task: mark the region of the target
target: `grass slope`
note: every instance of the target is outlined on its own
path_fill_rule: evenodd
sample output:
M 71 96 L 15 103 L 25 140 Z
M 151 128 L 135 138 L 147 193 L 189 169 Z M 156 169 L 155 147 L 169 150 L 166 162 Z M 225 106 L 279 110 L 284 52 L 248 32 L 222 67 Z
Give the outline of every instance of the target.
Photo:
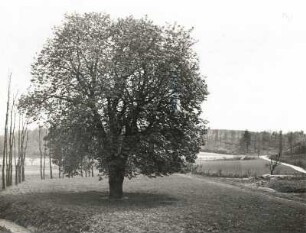
M 306 154 L 295 154 L 293 155 L 281 155 L 283 156 L 279 159 L 283 162 L 295 165 L 303 168 L 306 169 Z
M 11 219 L 24 226 L 36 227 L 37 232 L 150 232 L 233 232 L 237 233 L 248 232 L 305 232 L 305 205 L 273 198 L 259 193 L 246 190 L 230 185 L 215 182 L 209 178 L 198 178 L 181 175 L 172 175 L 174 176 L 152 179 L 141 177 L 131 180 L 126 180 L 124 187 L 127 198 L 119 201 L 112 201 L 107 199 L 107 179 L 98 183 L 97 178 L 83 178 L 46 180 L 42 181 L 38 180 L 27 181 L 17 187 L 12 187 L 0 193 L 0 218 Z
M 195 167 L 195 173 L 200 174 L 216 176 L 222 177 L 242 177 L 259 176 L 270 173 L 269 166 L 269 162 L 261 159 L 253 159 L 251 160 L 226 160 L 204 161 L 200 161 Z M 294 174 L 298 172 L 291 168 L 283 165 L 279 165 L 274 172 L 274 174 Z

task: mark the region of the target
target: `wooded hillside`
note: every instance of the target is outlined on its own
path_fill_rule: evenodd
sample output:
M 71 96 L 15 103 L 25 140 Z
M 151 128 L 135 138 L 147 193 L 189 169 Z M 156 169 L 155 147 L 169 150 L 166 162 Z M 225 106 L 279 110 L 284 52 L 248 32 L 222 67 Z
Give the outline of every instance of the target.
M 270 154 L 277 153 L 278 149 L 279 141 L 279 132 L 264 131 L 262 132 L 255 132 L 234 130 L 212 129 L 208 129 L 207 133 L 204 137 L 205 144 L 202 148 L 203 151 L 233 154 Z M 301 131 L 297 132 L 289 132 L 283 135 L 283 144 L 284 152 L 290 154 L 298 153 L 299 154 L 305 153 L 306 150 L 305 145 L 306 139 L 306 135 Z M 245 138 L 247 132 L 249 138 Z M 248 146 L 246 146 L 246 139 L 248 142 Z

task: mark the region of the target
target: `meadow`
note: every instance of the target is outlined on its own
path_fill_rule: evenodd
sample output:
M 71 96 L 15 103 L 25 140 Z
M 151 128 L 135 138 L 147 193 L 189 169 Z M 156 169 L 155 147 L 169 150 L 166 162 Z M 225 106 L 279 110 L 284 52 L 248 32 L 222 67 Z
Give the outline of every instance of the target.
M 306 154 L 296 154 L 292 155 L 288 154 L 283 155 L 280 159 L 283 162 L 298 166 L 303 168 L 306 169 Z
M 121 200 L 108 200 L 108 179 L 99 182 L 97 177 L 45 180 L 33 179 L 12 187 L 0 193 L 0 218 L 12 220 L 16 223 L 29 229 L 33 232 L 72 233 L 100 233 L 105 232 L 112 233 L 119 232 L 130 233 L 184 232 L 188 233 L 205 232 L 249 233 L 262 232 L 278 233 L 283 232 L 303 232 L 306 228 L 304 220 L 305 207 L 299 203 L 278 199 L 272 199 L 266 195 L 256 191 L 225 184 L 206 177 L 197 178 L 197 177 L 179 174 L 170 176 L 154 178 L 149 178 L 141 176 L 131 180 L 125 180 L 124 185 L 125 198 Z
M 255 159 L 251 160 L 226 160 L 206 161 L 202 161 L 193 166 L 192 173 L 207 175 L 213 176 L 226 177 L 235 177 L 239 178 L 248 177 L 256 177 L 261 176 L 265 174 L 270 174 L 269 162 L 261 159 Z M 291 168 L 281 165 L 280 165 L 275 169 L 274 174 L 291 175 L 298 173 Z
M 261 159 L 256 156 L 248 156 L 227 155 L 211 153 L 205 153 L 201 152 L 199 156 L 195 165 L 191 165 L 190 169 L 192 173 L 201 175 L 223 177 L 230 177 L 237 178 L 252 177 L 256 177 L 261 176 L 265 174 L 270 174 L 269 162 Z M 289 175 L 293 175 L 298 173 L 294 169 L 287 167 L 283 165 L 280 165 L 275 169 L 274 174 Z
M 265 174 L 270 174 L 269 166 L 269 162 L 261 159 L 256 156 L 233 155 L 229 154 L 220 154 L 216 153 L 200 152 L 197 159 L 195 164 L 190 164 L 187 169 L 187 171 L 196 174 L 209 176 L 222 177 L 243 178 L 248 177 L 257 177 L 261 176 Z M 35 178 L 39 178 L 39 163 L 38 159 L 33 162 L 28 164 L 25 168 L 26 176 L 31 179 Z M 283 165 L 279 165 L 275 170 L 273 174 L 290 175 L 299 174 L 294 169 L 287 167 Z M 52 170 L 54 178 L 58 177 L 58 167 L 54 164 Z M 49 177 L 49 168 L 50 167 L 46 166 L 46 179 L 50 178 Z M 99 170 L 95 169 L 94 173 L 98 175 L 98 171 Z
M 298 204 L 289 209 L 286 202 L 270 199 L 263 195 L 256 189 L 249 190 L 226 183 L 219 179 L 213 179 L 208 177 L 177 174 L 168 177 L 150 178 L 140 176 L 131 180 L 126 179 L 124 183 L 125 196 L 122 200 L 114 201 L 108 199 L 108 180 L 104 179 L 99 182 L 97 177 L 79 177 L 60 179 L 56 176 L 51 181 L 48 177 L 44 180 L 40 180 L 38 166 L 29 164 L 26 168 L 26 181 L 17 186 L 13 186 L 4 191 L 0 192 L 0 217 L 11 220 L 35 232 L 73 232 L 77 233 L 112 232 L 184 232 L 188 233 L 199 232 L 233 232 L 237 233 L 250 232 L 277 232 L 304 231 L 305 227 L 303 214 L 305 210 Z M 223 157 L 216 160 L 207 160 L 202 153 L 194 166 L 200 172 L 218 176 L 245 176 L 269 173 L 268 162 L 257 158 L 238 158 L 234 156 Z M 280 165 L 279 173 L 293 174 L 294 170 Z M 265 215 L 266 224 L 257 224 L 260 215 Z M 287 210 L 285 214 L 279 211 L 280 205 Z M 279 215 L 276 223 L 274 217 L 275 213 Z M 281 188 L 286 188 L 288 184 L 284 183 Z M 214 156 L 219 156 L 209 154 L 210 159 Z M 290 218 L 286 215 L 289 210 Z M 240 216 L 246 216 L 242 220 Z

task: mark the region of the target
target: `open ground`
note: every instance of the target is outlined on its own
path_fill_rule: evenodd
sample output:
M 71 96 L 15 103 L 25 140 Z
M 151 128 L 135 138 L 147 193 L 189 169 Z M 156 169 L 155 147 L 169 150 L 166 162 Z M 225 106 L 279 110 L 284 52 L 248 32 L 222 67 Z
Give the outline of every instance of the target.
M 12 187 L 0 193 L 0 218 L 6 218 L 30 229 L 34 232 L 163 232 L 269 232 L 305 232 L 306 228 L 305 214 L 306 210 L 306 205 L 301 202 L 277 197 L 274 193 L 269 193 L 230 184 L 214 178 L 179 174 L 165 177 L 151 178 L 140 176 L 131 180 L 124 180 L 125 199 L 117 201 L 108 200 L 108 180 L 104 179 L 99 182 L 97 177 L 90 178 L 56 179 L 42 181 L 35 176 L 29 176 L 27 181 L 17 186 Z
M 215 175 L 229 177 L 256 177 L 261 176 L 265 174 L 269 174 L 270 172 L 269 166 L 270 162 L 259 158 L 258 156 L 248 156 L 227 155 L 212 153 L 203 152 L 199 154 L 197 161 L 197 168 L 198 172 L 207 175 Z M 291 168 L 281 164 L 275 168 L 274 174 L 291 175 L 298 174 L 299 172 Z

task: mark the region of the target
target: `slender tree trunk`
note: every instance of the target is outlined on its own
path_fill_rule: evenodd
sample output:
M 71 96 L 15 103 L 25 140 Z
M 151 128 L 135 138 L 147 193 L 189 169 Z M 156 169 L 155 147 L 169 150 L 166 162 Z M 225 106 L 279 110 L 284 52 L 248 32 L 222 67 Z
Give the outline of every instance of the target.
M 49 155 L 49 175 L 50 179 L 53 179 L 52 170 L 52 154 L 50 150 L 48 151 Z M 45 145 L 45 151 L 47 151 L 47 143 L 48 137 L 47 139 L 48 133 L 48 129 L 46 130 Z
M 24 170 L 25 163 L 24 158 L 22 158 L 21 163 L 21 182 L 25 181 L 25 168 Z
M 52 152 L 51 154 L 49 150 L 49 167 L 50 175 L 50 179 L 53 179 L 52 168 Z
M 59 173 L 57 174 L 59 174 L 59 178 L 61 178 L 62 174 L 60 173 L 62 173 L 63 159 L 62 161 L 63 155 L 65 152 L 63 148 L 61 148 L 60 151 L 58 162 L 58 169 Z
M 22 167 L 21 163 L 22 165 L 21 158 L 20 156 L 20 160 L 18 166 L 18 183 L 21 183 L 22 179 L 21 178 L 22 171 Z
M 15 107 L 15 98 L 14 96 L 10 111 L 10 127 L 9 131 L 8 154 L 7 175 L 6 173 L 7 179 L 7 186 L 11 186 L 13 183 L 13 152 L 15 140 L 15 119 L 13 111 L 14 111 Z
M 13 149 L 13 129 L 12 122 L 10 124 L 9 140 L 8 155 L 7 173 L 6 175 L 7 177 L 7 186 L 11 186 L 12 184 L 12 165 Z M 11 116 L 11 121 L 12 121 L 12 117 Z
M 39 126 L 39 145 L 40 161 L 40 176 L 42 180 L 43 178 L 43 166 L 42 164 L 43 156 L 41 142 L 41 128 L 43 127 Z
M 92 177 L 94 177 L 94 160 L 92 159 L 91 172 Z
M 6 171 L 7 153 L 7 146 L 8 128 L 9 110 L 10 102 L 10 98 L 11 80 L 11 75 L 12 77 L 11 73 L 8 78 L 8 83 L 7 100 L 7 104 L 5 122 L 5 129 L 4 138 L 3 151 L 2 168 L 2 189 L 5 189 L 6 187 L 6 176 L 5 171 Z
M 16 160 L 18 159 L 15 158 L 15 185 L 19 184 L 18 183 L 18 172 L 17 161 Z
M 81 162 L 80 166 L 81 172 L 81 177 L 83 177 L 83 155 L 81 155 Z
M 18 128 L 17 145 L 18 143 L 17 148 L 18 146 L 17 154 L 18 152 L 17 157 L 16 173 L 16 177 L 15 177 L 17 184 L 21 182 L 21 156 L 22 152 L 21 143 L 21 117 L 19 114 Z
M 44 146 L 43 161 L 43 179 L 45 179 L 45 172 L 46 162 L 45 164 L 46 155 L 47 151 L 45 150 L 47 150 L 45 142 L 44 141 Z
M 6 146 L 7 148 L 7 135 L 5 132 L 4 139 L 3 153 L 2 168 L 2 189 L 5 189 L 6 187 L 6 162 L 7 150 Z
M 24 142 L 23 149 L 23 157 L 22 161 L 23 159 L 22 168 L 22 181 L 25 181 L 25 163 L 26 153 L 28 142 L 28 133 L 27 128 L 24 128 L 24 132 L 23 134 L 25 138 L 26 136 L 25 144 Z
M 14 149 L 14 161 L 15 175 L 15 180 L 14 178 L 15 182 L 15 186 L 16 185 L 18 184 L 17 175 L 17 159 L 16 152 L 18 156 L 18 152 L 16 147 L 19 145 L 16 145 L 16 140 L 15 138 Z M 17 144 L 18 142 L 18 133 L 17 135 Z M 16 120 L 16 117 L 15 118 Z

